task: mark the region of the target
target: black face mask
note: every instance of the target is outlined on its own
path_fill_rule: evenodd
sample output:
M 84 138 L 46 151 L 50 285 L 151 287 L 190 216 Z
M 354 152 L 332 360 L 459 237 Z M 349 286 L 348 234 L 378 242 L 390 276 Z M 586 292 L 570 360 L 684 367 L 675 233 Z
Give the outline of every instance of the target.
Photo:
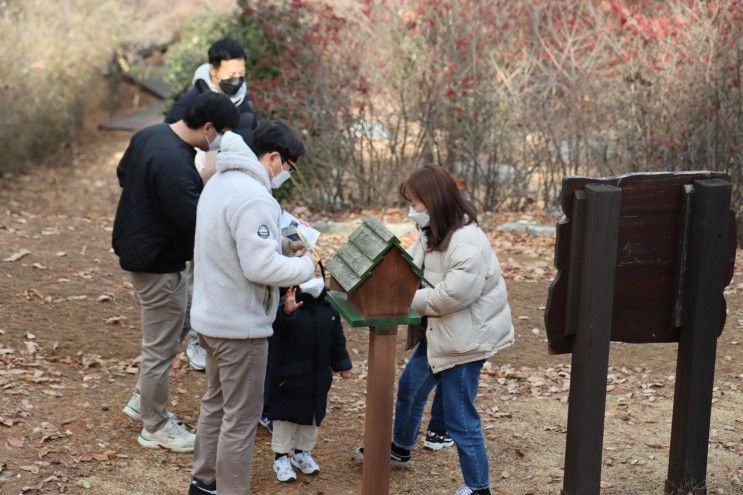
M 225 79 L 220 81 L 219 84 L 220 89 L 227 95 L 231 96 L 237 93 L 244 82 L 245 78 L 243 77 L 232 77 L 234 78 Z

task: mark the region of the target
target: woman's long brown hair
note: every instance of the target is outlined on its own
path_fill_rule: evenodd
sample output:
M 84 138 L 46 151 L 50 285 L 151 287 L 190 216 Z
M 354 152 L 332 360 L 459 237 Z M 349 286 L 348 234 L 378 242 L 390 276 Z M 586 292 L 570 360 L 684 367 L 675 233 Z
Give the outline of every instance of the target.
M 427 236 L 428 248 L 434 250 L 439 250 L 442 243 L 451 232 L 465 225 L 477 221 L 477 213 L 473 206 L 466 202 L 451 175 L 441 167 L 433 165 L 426 165 L 414 171 L 400 186 L 400 195 L 408 201 L 417 200 L 424 204 L 430 217 L 430 224 L 423 229 Z

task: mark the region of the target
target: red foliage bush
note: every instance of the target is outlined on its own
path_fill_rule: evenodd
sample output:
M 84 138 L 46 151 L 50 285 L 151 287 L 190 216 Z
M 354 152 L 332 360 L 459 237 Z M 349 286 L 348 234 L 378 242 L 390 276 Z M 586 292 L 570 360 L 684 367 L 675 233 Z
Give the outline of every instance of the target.
M 396 200 L 396 184 L 410 169 L 426 162 L 438 162 L 466 180 L 468 195 L 483 209 L 555 204 L 561 177 L 576 174 L 615 174 L 644 170 L 714 169 L 727 171 L 733 178 L 738 206 L 743 195 L 743 95 L 740 85 L 743 56 L 743 10 L 736 0 L 645 0 L 604 2 L 477 0 L 366 0 L 341 11 L 316 2 L 274 0 L 243 3 L 245 15 L 259 25 L 277 48 L 270 62 L 279 69 L 276 75 L 253 84 L 260 106 L 304 129 L 313 172 L 306 177 L 309 200 L 325 206 L 383 205 Z

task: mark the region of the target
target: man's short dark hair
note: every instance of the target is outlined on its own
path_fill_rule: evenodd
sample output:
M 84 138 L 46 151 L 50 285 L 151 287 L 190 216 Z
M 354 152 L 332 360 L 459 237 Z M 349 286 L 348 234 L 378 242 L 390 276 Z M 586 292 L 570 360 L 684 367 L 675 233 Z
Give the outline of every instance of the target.
M 276 152 L 280 154 L 283 161 L 289 160 L 296 163 L 299 158 L 304 155 L 306 151 L 304 145 L 298 135 L 285 122 L 278 120 L 271 120 L 260 124 L 254 132 L 254 139 L 252 149 L 258 158 L 260 158 L 267 153 Z
M 194 105 L 187 111 L 183 119 L 187 126 L 192 129 L 198 129 L 208 122 L 210 122 L 214 125 L 218 132 L 222 132 L 226 129 L 234 129 L 238 127 L 240 119 L 240 115 L 236 106 L 226 95 L 209 91 L 199 95 L 195 101 Z
M 226 60 L 241 59 L 246 60 L 246 53 L 240 44 L 233 39 L 225 37 L 214 42 L 208 49 L 208 62 L 213 66 L 218 68 L 222 61 Z

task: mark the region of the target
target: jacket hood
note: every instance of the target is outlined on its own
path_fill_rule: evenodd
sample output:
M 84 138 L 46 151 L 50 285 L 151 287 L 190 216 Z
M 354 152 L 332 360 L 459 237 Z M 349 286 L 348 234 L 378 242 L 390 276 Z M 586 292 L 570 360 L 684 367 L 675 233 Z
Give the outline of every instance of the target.
M 210 74 L 210 63 L 205 63 L 198 67 L 195 72 L 191 84 L 196 85 L 197 81 L 201 80 L 206 83 L 211 91 L 219 93 L 222 93 L 222 90 L 212 82 Z M 241 105 L 247 95 L 247 83 L 245 81 L 236 93 L 228 98 L 237 106 Z
M 246 173 L 255 179 L 264 186 L 267 190 L 271 190 L 270 182 L 267 171 L 260 162 L 254 152 L 249 148 L 240 135 L 230 131 L 224 133 L 221 142 L 220 151 L 217 155 L 216 169 L 218 173 L 222 173 L 232 170 L 237 170 Z

